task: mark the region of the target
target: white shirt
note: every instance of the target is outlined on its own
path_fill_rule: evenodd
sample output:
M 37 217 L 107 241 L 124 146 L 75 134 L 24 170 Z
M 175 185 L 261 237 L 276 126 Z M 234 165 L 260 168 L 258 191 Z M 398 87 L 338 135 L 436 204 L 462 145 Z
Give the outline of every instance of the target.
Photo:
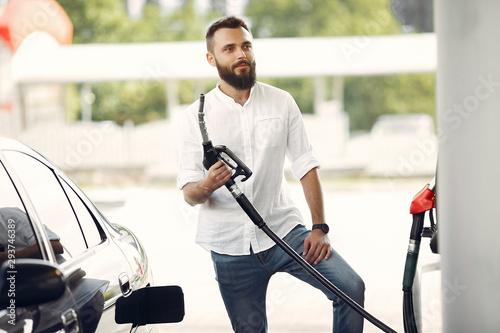
M 251 177 L 243 183 L 238 176 L 236 183 L 263 218 L 269 228 L 282 238 L 298 224 L 303 224 L 303 218 L 292 200 L 284 175 L 284 167 L 285 155 L 291 162 L 291 170 L 296 178 L 300 179 L 312 169 L 319 166 L 319 162 L 307 138 L 300 110 L 289 93 L 258 81 L 251 90 L 250 95 L 243 107 L 221 91 L 218 86 L 206 94 L 204 106 L 205 121 L 209 137 L 214 146 L 225 145 L 248 166 L 253 173 Z M 200 245 L 220 254 L 241 255 L 250 254 L 250 245 L 255 254 L 273 247 L 274 243 L 268 236 L 255 225 L 241 208 L 224 185 L 212 194 L 200 208 L 196 241 Z M 189 106 L 182 116 L 180 130 L 178 190 L 188 183 L 202 181 L 206 172 L 202 165 L 202 141 L 198 119 L 199 101 Z

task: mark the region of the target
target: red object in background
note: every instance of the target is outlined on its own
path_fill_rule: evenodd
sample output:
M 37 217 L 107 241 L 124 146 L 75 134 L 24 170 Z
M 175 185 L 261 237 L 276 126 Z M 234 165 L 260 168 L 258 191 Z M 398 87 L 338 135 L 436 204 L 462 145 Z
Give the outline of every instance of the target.
M 22 42 L 29 34 L 39 31 L 43 31 L 49 34 L 61 44 L 70 44 L 72 39 L 73 29 L 72 23 L 63 8 L 55 0 L 14 0 L 7 3 L 0 17 L 0 36 L 9 46 L 14 54 Z
M 12 110 L 12 104 L 10 103 L 0 103 L 0 112 L 3 111 L 11 112 Z

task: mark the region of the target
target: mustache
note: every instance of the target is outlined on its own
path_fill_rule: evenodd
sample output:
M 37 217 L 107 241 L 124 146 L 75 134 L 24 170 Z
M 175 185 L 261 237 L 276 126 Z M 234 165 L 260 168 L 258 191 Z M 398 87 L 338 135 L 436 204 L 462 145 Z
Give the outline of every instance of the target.
M 234 69 L 243 64 L 248 65 L 250 67 L 251 67 L 251 63 L 249 61 L 245 60 L 242 60 L 232 66 L 232 69 Z

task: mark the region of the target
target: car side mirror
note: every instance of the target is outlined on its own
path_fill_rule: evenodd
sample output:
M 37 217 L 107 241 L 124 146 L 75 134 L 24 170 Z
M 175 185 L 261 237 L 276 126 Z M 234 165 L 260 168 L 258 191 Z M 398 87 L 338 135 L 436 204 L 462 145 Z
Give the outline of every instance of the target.
M 118 298 L 116 302 L 115 315 L 115 322 L 119 324 L 131 323 L 135 326 L 139 326 L 148 324 L 171 323 L 179 322 L 183 320 L 185 312 L 184 307 L 184 295 L 180 286 L 156 286 L 142 288 L 132 292 L 130 295 Z
M 9 306 L 13 308 L 36 305 L 47 302 L 56 300 L 64 294 L 66 287 L 66 281 L 61 271 L 54 265 L 46 261 L 38 259 L 16 259 L 14 263 L 8 260 L 3 263 L 0 268 L 0 307 L 5 308 L 9 308 Z

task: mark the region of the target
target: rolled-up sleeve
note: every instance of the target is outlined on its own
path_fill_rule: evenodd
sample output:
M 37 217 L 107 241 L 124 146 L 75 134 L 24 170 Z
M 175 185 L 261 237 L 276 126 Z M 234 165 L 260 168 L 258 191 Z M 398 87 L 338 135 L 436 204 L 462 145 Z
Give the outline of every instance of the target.
M 291 164 L 291 170 L 296 179 L 299 180 L 307 174 L 312 169 L 320 166 L 319 160 L 315 152 L 312 150 L 301 156 Z
M 290 97 L 288 103 L 290 109 L 289 118 L 289 127 L 287 145 L 287 156 L 291 163 L 291 171 L 298 181 L 309 172 L 312 168 L 320 167 L 320 163 L 318 157 L 309 142 L 301 113 L 297 105 L 291 96 Z
M 183 187 L 187 184 L 191 182 L 198 182 L 202 180 L 204 176 L 204 173 L 196 170 L 187 170 L 183 169 L 185 170 L 180 170 L 177 179 L 177 189 L 182 190 Z
M 187 183 L 193 182 L 197 182 L 203 179 L 205 175 L 205 171 L 202 164 L 201 134 L 200 136 L 199 129 L 195 127 L 198 123 L 197 119 L 192 119 L 197 115 L 193 112 L 193 108 L 197 108 L 197 103 L 194 103 L 184 112 L 178 124 L 180 133 L 179 142 L 179 164 L 177 180 L 177 187 L 180 191 Z

